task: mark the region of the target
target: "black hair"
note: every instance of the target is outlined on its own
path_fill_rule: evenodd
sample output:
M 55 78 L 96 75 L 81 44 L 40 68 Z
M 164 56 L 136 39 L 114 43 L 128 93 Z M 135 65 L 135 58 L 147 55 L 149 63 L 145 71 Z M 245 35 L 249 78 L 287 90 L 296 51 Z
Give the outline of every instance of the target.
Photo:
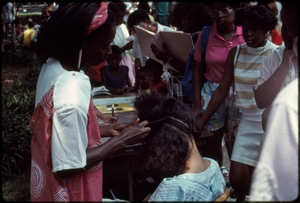
M 59 7 L 50 17 L 43 20 L 41 24 L 40 29 L 38 33 L 37 40 L 38 51 L 47 58 L 52 57 L 58 60 L 60 60 L 73 57 L 75 53 L 78 53 L 81 48 L 81 45 L 88 28 L 95 14 L 100 6 L 100 2 L 88 2 L 84 3 L 67 3 L 64 5 Z M 107 19 L 103 25 L 97 28 L 103 30 L 103 34 L 111 26 L 115 25 L 114 13 L 108 10 L 108 15 Z M 87 38 L 91 37 L 94 33 L 92 32 Z
M 33 28 L 34 27 L 34 23 L 30 21 L 29 23 L 28 21 L 28 26 L 29 28 Z
M 278 19 L 276 17 L 273 13 L 264 6 L 256 5 L 254 6 L 248 6 L 241 8 L 237 9 L 235 13 L 235 25 L 240 26 L 242 25 L 245 20 L 246 20 L 252 23 L 262 25 L 266 30 L 270 31 L 274 29 L 276 27 Z
M 117 54 L 121 56 L 121 50 L 119 46 L 115 45 L 111 45 L 111 48 L 112 54 Z
M 182 15 L 186 15 L 187 14 L 191 15 L 195 19 L 197 28 L 198 28 L 198 32 L 202 30 L 203 26 L 212 26 L 214 23 L 214 19 L 211 17 L 209 12 L 205 4 L 201 2 L 177 2 L 173 10 L 170 15 L 170 19 L 171 25 L 175 26 L 176 27 L 180 29 L 178 30 L 183 30 L 183 28 L 181 20 Z
M 148 20 L 150 23 L 150 18 L 147 12 L 143 10 L 136 10 L 134 11 L 129 15 L 127 20 L 127 24 L 129 28 L 134 28 L 134 24 L 135 25 L 138 23 L 142 21 L 144 21 Z
M 113 1 L 112 3 L 111 1 L 108 5 L 109 8 L 114 12 L 118 12 L 120 11 L 124 13 L 125 15 L 126 11 L 126 4 L 122 1 Z
M 153 59 L 150 58 L 146 60 L 145 67 L 146 71 L 151 70 L 156 71 L 154 72 L 159 71 L 163 72 L 163 66 L 162 64 L 158 62 Z
M 138 116 L 141 121 L 147 120 L 151 129 L 148 135 L 144 139 L 144 144 L 140 159 L 143 161 L 142 166 L 143 175 L 161 179 L 165 177 L 171 177 L 184 173 L 186 161 L 190 154 L 190 150 L 189 145 L 190 141 L 194 139 L 194 134 L 189 130 L 193 129 L 197 129 L 197 125 L 195 117 L 190 107 L 175 99 L 166 97 L 156 92 L 153 92 L 149 94 L 143 94 L 136 98 L 134 105 L 138 112 Z
M 139 9 L 141 9 L 147 12 L 148 13 L 150 13 L 150 6 L 147 1 L 139 1 L 138 8 Z

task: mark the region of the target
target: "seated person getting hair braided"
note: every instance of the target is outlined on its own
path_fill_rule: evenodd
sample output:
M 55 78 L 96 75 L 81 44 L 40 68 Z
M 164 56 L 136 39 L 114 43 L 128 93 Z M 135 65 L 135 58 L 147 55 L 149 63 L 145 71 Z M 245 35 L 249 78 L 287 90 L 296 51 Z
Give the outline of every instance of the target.
M 198 150 L 197 145 L 199 134 L 194 115 L 189 107 L 176 99 L 166 97 L 156 92 L 139 96 L 135 101 L 134 105 L 138 112 L 138 115 L 141 120 L 148 120 L 151 130 L 147 138 L 143 139 L 144 146 L 141 155 L 143 161 L 142 168 L 143 175 L 150 176 L 160 183 L 148 201 L 215 201 L 218 197 L 224 193 L 225 187 L 225 181 L 221 171 L 217 162 L 210 158 L 202 157 Z

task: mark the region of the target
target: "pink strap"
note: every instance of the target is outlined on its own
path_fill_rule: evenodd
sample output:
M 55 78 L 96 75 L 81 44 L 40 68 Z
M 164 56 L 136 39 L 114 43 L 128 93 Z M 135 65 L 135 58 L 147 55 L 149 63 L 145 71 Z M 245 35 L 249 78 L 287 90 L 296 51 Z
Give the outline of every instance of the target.
M 99 27 L 103 24 L 104 24 L 108 16 L 107 9 L 107 2 L 101 2 L 101 6 L 100 7 L 96 13 L 91 23 L 85 36 L 89 35 L 90 33 Z

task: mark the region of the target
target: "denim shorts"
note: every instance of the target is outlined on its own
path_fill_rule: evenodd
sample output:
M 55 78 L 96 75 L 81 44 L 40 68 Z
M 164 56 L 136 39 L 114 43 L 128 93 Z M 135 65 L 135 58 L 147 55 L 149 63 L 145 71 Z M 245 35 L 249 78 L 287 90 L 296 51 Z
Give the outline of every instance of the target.
M 215 131 L 221 128 L 227 123 L 227 128 L 229 128 L 229 124 L 231 105 L 232 105 L 231 101 L 232 101 L 234 92 L 233 89 L 233 85 L 231 85 L 229 92 L 225 100 L 211 118 L 206 124 L 204 128 L 210 131 Z M 203 87 L 201 90 L 201 106 L 202 106 L 201 111 L 202 115 L 206 110 L 209 102 L 213 94 L 216 90 L 220 83 L 213 82 L 209 81 L 205 82 L 207 83 L 204 83 Z M 239 109 L 235 108 L 235 104 L 232 104 L 234 105 L 233 110 L 233 116 L 232 120 L 235 122 L 239 120 L 241 113 Z M 228 115 L 228 119 L 226 119 L 227 117 Z

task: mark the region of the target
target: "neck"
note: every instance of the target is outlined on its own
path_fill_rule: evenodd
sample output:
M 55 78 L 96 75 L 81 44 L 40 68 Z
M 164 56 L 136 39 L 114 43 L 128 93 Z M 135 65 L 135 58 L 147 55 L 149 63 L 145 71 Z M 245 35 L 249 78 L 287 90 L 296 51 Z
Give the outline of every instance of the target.
M 199 152 L 197 147 L 195 143 L 195 141 L 193 141 L 191 154 L 186 162 L 186 169 L 184 173 L 199 173 L 203 172 L 209 167 L 210 163 L 210 162 L 204 159 L 203 158 Z
M 235 30 L 236 26 L 232 23 L 230 24 L 229 25 L 224 27 L 219 27 L 217 24 L 217 29 L 219 34 L 222 36 L 226 35 L 227 34 L 234 34 L 235 32 Z
M 64 60 L 61 60 L 60 63 L 63 68 L 68 71 L 79 71 L 79 69 L 77 67 L 78 64 L 75 62 L 76 63 Z

